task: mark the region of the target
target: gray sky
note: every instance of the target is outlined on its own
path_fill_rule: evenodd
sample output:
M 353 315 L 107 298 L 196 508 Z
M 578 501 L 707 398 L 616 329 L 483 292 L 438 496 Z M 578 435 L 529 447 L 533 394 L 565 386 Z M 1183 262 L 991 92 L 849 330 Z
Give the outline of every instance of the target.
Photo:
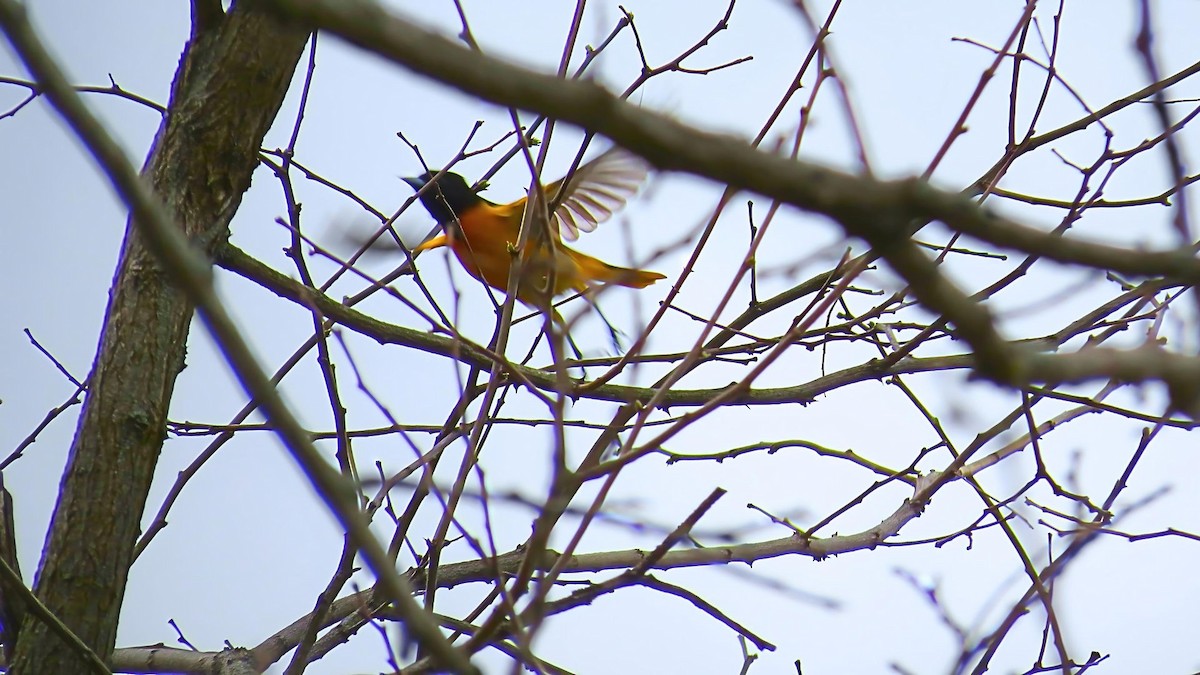
M 277 441 L 266 433 L 246 433 L 220 451 L 188 485 L 163 531 L 133 569 L 117 646 L 174 642 L 173 618 L 198 649 L 253 645 L 308 611 L 337 564 L 341 534 Z M 994 531 L 942 547 L 885 548 L 820 562 L 789 556 L 745 568 L 672 571 L 659 576 L 688 587 L 776 645 L 751 672 L 784 673 L 800 658 L 805 673 L 888 672 L 893 663 L 915 673 L 945 672 L 958 643 L 899 570 L 939 588 L 948 611 L 969 630 L 988 631 L 1025 583 L 1008 544 Z M 0 268 L 7 290 L 0 302 L 0 458 L 75 390 L 20 332 L 26 328 L 80 380 L 89 372 L 125 222 L 124 210 L 79 145 L 40 99 L 0 124 Z M 925 170 L 993 55 L 954 36 L 998 47 L 1020 15 L 1020 3 L 894 2 L 846 2 L 829 44 L 854 106 L 873 168 L 883 176 L 907 176 Z M 412 192 L 398 178 L 420 172 L 419 163 L 394 133 L 402 131 L 435 167 L 454 155 L 476 120 L 484 120 L 478 146 L 511 130 L 508 114 L 323 37 L 297 160 L 392 214 Z M 1110 652 L 1109 672 L 1189 672 L 1200 667 L 1191 639 L 1200 592 L 1195 542 L 1166 538 L 1131 545 L 1116 538 L 1093 545 L 1055 590 L 1073 656 Z M 731 491 L 700 529 L 748 528 L 751 541 L 784 536 L 746 502 L 803 524 L 818 519 L 869 485 L 871 478 L 796 451 L 717 464 L 640 462 L 624 473 L 608 503 L 611 510 L 672 528 L 717 485 Z M 680 599 L 629 590 L 552 621 L 537 643 L 544 657 L 577 672 L 736 672 L 742 658 L 734 634 Z M 752 137 L 789 82 L 812 39 L 788 3 L 742 0 L 729 28 L 687 64 L 699 68 L 753 54 L 754 61 L 703 76 L 669 75 L 654 80 L 632 100 L 710 129 Z M 85 3 L 39 0 L 29 8 L 42 35 L 79 85 L 107 86 L 110 74 L 123 89 L 164 103 L 189 24 L 185 3 Z M 671 441 L 676 452 L 711 452 L 758 440 L 809 439 L 899 466 L 936 439 L 893 387 L 866 382 L 813 405 L 731 409 Z M 672 245 L 703 223 L 717 199 L 718 185 L 669 174 L 578 248 L 619 264 L 638 263 L 677 278 L 687 255 Z M 1090 106 L 1100 107 L 1148 83 L 1133 48 L 1134 4 L 1095 0 L 1067 5 L 1058 71 Z M 379 346 L 347 332 L 344 341 L 376 394 L 400 422 L 440 424 L 462 372 L 439 358 Z M 548 71 L 557 65 L 572 2 L 463 3 L 482 49 Z M 28 581 L 35 571 L 79 406 L 56 420 L 3 476 L 16 501 L 22 569 Z M 1121 530 L 1200 529 L 1193 437 L 1169 429 L 1139 467 L 1125 499 L 1132 502 L 1170 484 L 1172 491 L 1120 524 Z M 842 232 L 826 221 L 785 209 L 759 253 L 762 298 L 829 267 L 842 252 Z M 1032 336 L 1104 298 L 1079 272 L 1052 270 L 1033 275 L 995 303 L 1010 336 Z M 1051 435 L 1045 447 L 1060 472 L 1081 452 L 1080 484 L 1095 492 L 1118 476 L 1142 426 L 1097 414 Z M 310 316 L 223 272 L 220 287 L 268 370 L 274 370 L 311 332 Z M 224 424 L 246 401 L 200 326 L 195 325 L 170 418 Z M 1003 153 L 1009 71 L 1004 67 L 933 178 L 941 186 L 961 190 Z M 1017 399 L 986 384 L 943 376 L 912 379 L 935 414 L 962 444 L 1003 415 Z M 724 10 L 724 3 L 627 0 L 652 62 L 666 60 L 703 35 Z M 506 428 L 491 440 L 485 464 L 490 493 L 545 494 L 546 432 Z M 273 220 L 285 212 L 277 181 L 261 168 L 233 225 L 233 242 L 294 277 L 294 269 L 281 253 L 289 234 Z M 711 310 L 748 245 L 743 194 L 678 302 L 699 315 Z M 440 299 L 458 292 L 463 333 L 486 343 L 494 320 L 485 292 L 438 252 L 421 261 L 423 276 Z M 351 202 L 314 183 L 299 181 L 306 231 L 343 254 L 345 234 L 375 227 Z M 815 110 L 801 156 L 852 170 L 856 157 L 836 92 L 825 91 Z M 1196 3 L 1154 2 L 1160 68 L 1170 74 L 1195 61 Z M 86 97 L 140 165 L 159 123 L 156 112 L 117 97 L 92 94 Z M 899 538 L 907 541 L 951 532 L 973 521 L 982 506 L 966 485 L 948 488 Z M 1087 236 L 1120 243 L 1169 245 L 1165 208 L 1137 215 L 1090 213 Z M 1004 186 L 1062 198 L 1077 181 L 1072 170 L 1046 152 L 1017 166 Z M 285 381 L 284 392 L 311 429 L 331 427 L 319 372 L 311 360 Z M 776 387 L 870 358 L 850 349 L 839 354 L 793 353 L 757 384 Z M 367 629 L 309 672 L 375 672 L 384 661 L 379 635 Z M 208 442 L 205 437 L 168 439 L 146 513 L 148 523 L 176 477 Z M 633 335 L 669 289 L 665 282 L 641 292 L 615 291 L 601 302 Z M 1163 190 L 1165 167 L 1159 155 L 1116 175 L 1106 191 L 1112 199 L 1143 196 Z M 583 540 L 585 552 L 654 546 L 663 534 L 602 523 Z M 599 61 L 600 80 L 619 91 L 638 75 L 636 52 L 626 34 Z M 993 672 L 1019 672 L 1029 667 L 1043 619 L 1022 620 Z M 908 495 L 893 486 L 837 523 L 842 533 L 873 525 Z M 520 507 L 493 506 L 499 550 L 509 550 L 527 535 L 531 513 Z M 1127 148 L 1157 133 L 1147 106 L 1114 119 L 1114 147 Z M 411 460 L 411 448 L 392 437 L 357 444 L 363 471 L 377 458 L 394 470 Z M 352 426 L 386 423 L 355 386 L 348 360 L 338 362 Z M 452 2 L 404 2 L 397 10 L 453 34 L 459 30 Z M 1028 479 L 1032 459 L 1020 455 L 980 477 L 997 494 L 1007 494 Z M 948 269 L 969 291 L 985 286 L 1009 268 L 992 263 L 952 262 Z M 515 162 L 494 178 L 485 196 L 500 202 L 520 197 L 530 178 Z M 651 350 L 689 346 L 697 324 L 674 314 L 651 342 Z M 596 45 L 619 17 L 615 3 L 592 2 L 581 40 Z M 555 132 L 547 174 L 561 175 L 578 148 L 578 133 L 564 126 Z M 1039 131 L 1079 118 L 1084 110 L 1056 85 Z M 380 298 L 364 306 L 383 320 L 428 328 L 400 303 Z M 299 89 L 296 85 L 264 147 L 282 147 L 290 134 Z M 722 386 L 745 371 L 731 366 L 687 377 L 680 387 Z M 1055 148 L 1081 163 L 1095 156 L 1095 129 Z M 422 209 L 410 209 L 396 226 L 414 244 L 432 226 Z M 585 317 L 578 336 L 590 356 L 604 354 L 606 339 L 597 321 Z M 1161 411 L 1163 396 L 1151 387 L 1120 399 L 1142 411 Z M 472 606 L 480 589 L 467 587 L 441 593 L 447 612 Z M 1049 227 L 1061 214 L 1003 203 L 996 207 Z M 613 406 L 580 403 L 570 416 L 604 421 Z M 24 98 L 25 90 L 0 83 L 0 110 Z M 841 603 L 833 610 L 774 587 L 769 582 Z M 1022 529 L 1029 550 L 1044 550 L 1045 529 Z M 474 177 L 492 165 L 494 153 L 459 165 Z M 521 354 L 537 329 L 529 320 L 513 333 Z M 754 325 L 757 333 L 775 336 L 791 315 Z M 9 53 L 0 51 L 0 75 L 23 76 Z M 331 289 L 333 298 L 355 293 L 363 283 L 349 280 Z M 900 284 L 882 270 L 866 278 L 892 291 Z M 396 261 L 372 258 L 364 269 L 380 276 Z M 1173 99 L 1198 95 L 1191 80 L 1170 92 Z M 1047 34 L 1055 5 L 1038 13 Z M 507 415 L 539 410 L 518 400 Z M 314 270 L 328 275 L 331 264 L 311 257 Z M 581 456 L 588 435 L 570 436 Z M 422 513 L 426 533 L 439 514 Z M 505 659 L 482 657 L 498 673 Z M 1078 289 L 1048 306 L 1061 289 Z M 411 281 L 396 287 L 416 297 Z M 651 368 L 634 381 L 654 381 Z

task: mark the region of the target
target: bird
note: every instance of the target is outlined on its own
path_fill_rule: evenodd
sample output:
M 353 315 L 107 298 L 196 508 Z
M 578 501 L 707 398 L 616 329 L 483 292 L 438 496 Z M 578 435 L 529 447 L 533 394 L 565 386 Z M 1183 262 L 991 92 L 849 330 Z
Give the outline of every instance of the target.
M 521 276 L 517 281 L 515 295 L 523 304 L 545 312 L 561 324 L 561 317 L 550 307 L 553 298 L 569 291 L 584 293 L 601 283 L 642 289 L 666 277 L 658 272 L 614 266 L 564 245 L 563 240 L 574 241 L 581 232 L 590 232 L 614 214 L 639 190 L 651 167 L 640 157 L 615 146 L 582 165 L 573 173 L 541 188 L 547 204 L 559 204 L 550 215 L 549 227 L 536 227 L 520 253 Z M 421 203 L 443 231 L 417 246 L 414 253 L 448 246 L 468 274 L 496 289 L 506 293 L 511 269 L 517 258 L 518 240 L 527 196 L 502 205 L 483 198 L 456 172 L 429 172 L 402 180 L 419 193 Z

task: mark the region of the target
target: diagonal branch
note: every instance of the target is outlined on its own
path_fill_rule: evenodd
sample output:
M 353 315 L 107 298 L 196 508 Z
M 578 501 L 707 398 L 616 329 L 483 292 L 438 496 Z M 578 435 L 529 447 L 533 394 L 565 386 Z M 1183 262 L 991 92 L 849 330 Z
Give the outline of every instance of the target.
M 165 426 L 165 416 L 194 304 L 247 392 L 257 400 L 287 446 L 374 571 L 414 635 L 443 666 L 464 673 L 477 672 L 464 655 L 453 648 L 412 597 L 412 591 L 369 530 L 339 475 L 327 466 L 260 367 L 212 288 L 212 267 L 184 236 L 212 247 L 227 236 L 227 228 L 257 163 L 258 145 L 280 106 L 308 33 L 279 27 L 274 20 L 251 10 L 236 9 L 208 35 L 195 36 L 175 82 L 171 109 L 147 169 L 162 201 L 142 181 L 107 131 L 88 111 L 32 31 L 20 7 L 8 0 L 0 0 L 0 23 L 51 102 L 102 167 L 132 212 L 123 259 L 91 385 L 54 522 L 38 589 L 51 610 L 82 628 L 80 637 L 103 658 L 112 654 L 116 625 L 140 517 Z M 27 618 L 12 667 L 33 672 L 75 672 L 81 664 L 78 651 L 64 651 L 45 623 Z M 257 28 L 245 44 L 256 56 L 269 51 L 275 62 L 212 63 L 203 47 L 225 46 L 221 40 L 248 37 L 225 29 L 246 24 Z M 160 334 L 170 341 L 139 348 L 140 364 L 160 376 L 122 372 L 129 362 L 113 356 L 128 351 L 134 335 L 156 318 L 172 330 Z M 140 300 L 146 284 L 138 276 L 148 270 L 157 282 L 146 305 L 163 312 L 163 317 L 148 317 L 136 311 L 123 311 L 122 294 Z M 139 451 L 135 481 L 137 509 L 128 508 L 128 487 L 116 467 L 129 463 L 130 450 Z M 143 400 L 120 389 L 126 380 L 158 389 L 145 394 L 156 410 L 145 411 Z M 115 408 L 131 405 L 138 409 L 97 412 L 97 400 L 116 395 Z M 91 439 L 89 426 L 110 424 L 109 415 L 118 421 L 102 439 Z M 116 529 L 118 536 L 95 537 L 78 529 Z M 130 416 L 139 416 L 133 448 L 127 436 Z M 233 49 L 215 55 L 246 60 L 252 56 Z M 263 68 L 250 77 L 237 77 L 247 67 Z M 98 560 L 98 541 L 113 548 Z M 88 611 L 87 601 L 103 603 L 101 611 Z M 190 149 L 198 155 L 192 163 L 182 159 Z M 98 473 L 112 476 L 116 482 L 95 480 Z M 201 187 L 190 183 L 194 177 L 211 181 Z M 224 165 L 211 154 L 230 156 Z M 248 130 L 236 121 L 248 119 Z
M 1175 276 L 1188 281 L 1200 281 L 1200 261 L 1175 251 L 1140 251 L 1053 236 L 989 212 L 964 195 L 937 189 L 920 180 L 881 181 L 758 150 L 740 138 L 696 130 L 671 118 L 630 104 L 591 81 L 561 79 L 468 50 L 455 42 L 399 18 L 366 0 L 257 0 L 282 15 L 335 34 L 356 45 L 390 59 L 406 68 L 499 105 L 533 110 L 608 137 L 636 152 L 661 169 L 692 173 L 834 218 L 850 235 L 868 240 L 882 233 L 875 224 L 883 219 L 891 236 L 905 236 L 895 228 L 912 221 L 936 220 L 998 246 L 1033 253 L 1055 260 L 1077 263 L 1131 274 Z

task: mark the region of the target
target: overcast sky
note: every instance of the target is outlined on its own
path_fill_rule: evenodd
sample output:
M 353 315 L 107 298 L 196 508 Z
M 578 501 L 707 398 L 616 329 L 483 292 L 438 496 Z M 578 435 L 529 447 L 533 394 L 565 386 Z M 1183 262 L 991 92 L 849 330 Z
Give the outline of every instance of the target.
M 132 570 L 117 646 L 174 642 L 173 618 L 198 649 L 253 645 L 308 611 L 337 565 L 341 534 L 278 442 L 267 433 L 246 433 L 220 451 L 188 485 L 163 531 Z M 999 534 L 944 546 L 879 549 L 822 561 L 789 556 L 729 570 L 682 570 L 660 575 L 692 589 L 779 647 L 750 672 L 782 673 L 800 658 L 805 673 L 946 672 L 958 643 L 905 576 L 939 587 L 950 612 L 970 630 L 988 631 L 1026 582 Z M 25 328 L 80 381 L 89 372 L 125 225 L 125 211 L 94 164 L 42 100 L 0 121 L 0 312 L 0 455 L 5 456 L 75 389 L 28 340 Z M 999 47 L 1020 17 L 1019 2 L 848 0 L 828 42 L 853 104 L 874 171 L 887 178 L 919 174 L 928 166 L 994 55 L 957 37 Z M 480 119 L 479 147 L 510 131 L 509 114 L 323 36 L 297 160 L 391 215 L 412 192 L 399 178 L 422 171 L 403 135 L 436 167 L 453 156 Z M 1132 544 L 1113 538 L 1089 549 L 1055 591 L 1072 654 L 1112 653 L 1106 672 L 1190 672 L 1200 668 L 1193 642 L 1200 594 L 1197 543 L 1168 538 Z M 615 516 L 584 539 L 584 552 L 654 546 L 663 535 L 621 526 L 622 516 L 674 527 L 717 485 L 731 491 L 699 529 L 737 528 L 747 541 L 785 536 L 747 502 L 803 524 L 821 518 L 870 484 L 859 472 L 797 455 L 790 460 L 759 455 L 717 465 L 641 462 L 624 473 L 608 503 Z M 792 78 L 812 39 L 788 2 L 741 0 L 728 27 L 686 65 L 701 69 L 752 54 L 755 60 L 706 75 L 671 74 L 654 80 L 631 100 L 707 128 L 752 138 Z M 544 657 L 576 672 L 736 672 L 742 659 L 734 634 L 680 599 L 633 590 L 606 598 L 551 623 L 537 643 Z M 187 4 L 35 0 L 29 10 L 42 36 L 79 86 L 110 83 L 163 104 L 190 26 Z M 672 441 L 678 451 L 711 452 L 758 440 L 807 438 L 899 467 L 935 439 L 894 388 L 872 382 L 834 394 L 815 405 L 731 410 Z M 579 242 L 579 248 L 619 264 L 643 264 L 676 280 L 688 254 L 675 245 L 704 224 L 721 187 L 693 177 L 664 175 L 607 227 Z M 1092 0 L 1067 4 L 1057 69 L 1086 103 L 1096 109 L 1149 83 L 1133 48 L 1137 3 Z M 344 339 L 373 392 L 402 423 L 440 424 L 458 388 L 455 368 L 439 357 L 388 349 L 347 333 Z M 79 407 L 75 406 L 52 423 L 2 477 L 15 499 L 22 571 L 28 582 L 36 569 Z M 462 3 L 483 50 L 548 72 L 557 66 L 574 2 Z M 1194 434 L 1168 430 L 1139 467 L 1126 501 L 1173 489 L 1120 525 L 1125 530 L 1200 529 Z M 833 265 L 846 242 L 830 222 L 785 209 L 759 254 L 761 298 Z M 269 372 L 278 367 L 311 332 L 310 315 L 222 272 L 219 286 Z M 246 401 L 201 327 L 195 325 L 171 410 L 171 420 L 225 424 Z M 1101 299 L 1081 273 L 1053 269 L 996 302 L 1010 336 L 1029 337 Z M 932 179 L 950 190 L 965 188 L 1003 153 L 1009 70 L 1005 67 Z M 1114 480 L 1142 426 L 1098 414 L 1051 437 L 1056 467 L 1084 452 L 1079 482 L 1095 491 Z M 725 2 L 626 0 L 652 61 L 666 61 L 701 37 L 724 12 Z M 964 443 L 1012 408 L 1014 395 L 962 376 L 917 381 L 935 414 Z M 273 220 L 285 213 L 278 182 L 261 167 L 232 227 L 234 243 L 294 277 L 282 250 L 290 235 Z M 487 474 L 491 493 L 543 497 L 548 467 L 536 433 L 508 429 L 490 441 Z M 729 254 L 704 257 L 677 304 L 702 316 L 715 306 L 749 241 L 744 194 L 711 246 Z M 306 232 L 337 252 L 376 224 L 356 205 L 314 182 L 298 182 Z M 442 252 L 420 259 L 432 292 L 443 298 L 459 293 L 460 331 L 482 343 L 492 334 L 491 302 Z M 1170 0 L 1154 4 L 1159 65 L 1168 74 L 1199 60 L 1200 4 Z M 823 92 L 801 154 L 806 159 L 856 171 L 856 151 L 836 93 Z M 86 99 L 140 165 L 159 125 L 157 112 L 114 96 L 89 94 Z M 961 484 L 938 494 L 927 514 L 901 533 L 907 541 L 967 526 L 982 509 L 969 487 Z M 1088 236 L 1118 243 L 1165 244 L 1166 209 L 1127 216 L 1095 214 Z M 1069 199 L 1074 172 L 1047 152 L 1016 167 L 1005 187 Z M 282 388 L 310 429 L 331 428 L 321 375 L 310 359 Z M 378 633 L 367 629 L 310 673 L 376 672 L 385 666 Z M 145 518 L 150 521 L 176 477 L 210 439 L 173 437 L 166 442 Z M 664 282 L 645 291 L 605 294 L 603 307 L 632 335 L 669 290 Z M 820 354 L 798 354 L 759 381 L 760 387 L 793 383 L 867 358 L 858 352 L 824 364 Z M 620 91 L 639 73 L 636 52 L 627 33 L 598 62 L 599 80 Z M 1113 178 L 1113 199 L 1161 192 L 1166 173 L 1158 156 Z M 993 672 L 1020 672 L 1029 667 L 1043 620 L 1023 620 Z M 453 2 L 395 2 L 398 12 L 453 35 L 460 30 Z M 870 527 L 908 495 L 892 488 L 837 523 L 841 533 Z M 391 437 L 359 444 L 360 466 L 402 467 L 412 451 Z M 384 418 L 355 387 L 350 363 L 339 362 L 353 427 L 384 425 Z M 1157 133 L 1149 111 L 1133 109 L 1116 121 L 1114 147 L 1127 148 Z M 597 44 L 620 17 L 616 2 L 589 2 L 580 43 Z M 529 510 L 499 506 L 498 548 L 508 550 L 528 536 Z M 686 349 L 697 324 L 676 313 L 651 341 L 650 350 Z M 503 202 L 521 196 L 530 176 L 515 162 L 493 178 L 485 196 Z M 560 125 L 553 138 L 547 174 L 561 175 L 578 149 L 579 132 Z M 983 477 L 999 495 L 1029 480 L 1028 457 L 1018 458 Z M 1058 85 L 1039 129 L 1054 128 L 1085 113 Z M 421 329 L 429 327 L 399 303 L 380 298 L 363 306 L 382 319 Z M 263 146 L 285 146 L 296 111 L 298 82 Z M 414 245 L 433 225 L 421 209 L 402 213 L 396 228 Z M 588 355 L 604 355 L 607 337 L 589 315 L 576 334 Z M 1055 148 L 1080 163 L 1092 160 L 1097 137 L 1092 130 Z M 688 377 L 681 387 L 723 386 L 744 371 L 730 366 Z M 1001 268 L 949 267 L 969 291 L 990 283 Z M 439 595 L 447 608 L 471 607 L 480 589 L 462 588 Z M 1161 413 L 1161 393 L 1147 387 L 1122 402 Z M 572 416 L 607 421 L 613 406 L 580 403 Z M 1060 214 L 997 204 L 1049 228 Z M 467 177 L 480 176 L 496 160 L 494 152 L 459 165 Z M 14 107 L 28 92 L 0 83 L 0 111 Z M 513 354 L 523 354 L 536 330 L 531 320 L 516 329 Z M 0 75 L 23 77 L 9 52 L 0 49 Z M 1044 549 L 1045 529 L 1024 529 L 1030 551 Z M 1170 91 L 1171 98 L 1197 97 L 1200 86 L 1191 80 Z M 868 277 L 875 286 L 898 290 L 896 278 L 881 270 Z M 374 258 L 363 269 L 381 276 L 397 261 Z M 338 299 L 364 287 L 352 279 L 329 291 Z M 755 329 L 775 336 L 790 314 Z M 1047 34 L 1056 4 L 1037 11 Z M 336 268 L 315 257 L 309 263 L 323 275 Z M 481 662 L 497 671 L 505 661 L 490 653 Z M 517 400 L 506 415 L 538 410 Z M 427 534 L 438 514 L 423 514 Z M 653 382 L 652 370 L 629 381 Z

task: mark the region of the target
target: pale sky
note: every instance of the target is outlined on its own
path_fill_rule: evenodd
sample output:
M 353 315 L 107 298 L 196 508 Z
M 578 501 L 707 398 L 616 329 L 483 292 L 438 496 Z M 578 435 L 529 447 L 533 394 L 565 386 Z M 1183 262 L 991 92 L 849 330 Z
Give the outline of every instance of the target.
M 199 649 L 254 645 L 308 611 L 338 563 L 341 533 L 278 441 L 264 432 L 241 434 L 199 472 L 170 512 L 169 523 L 132 570 L 117 647 L 175 642 L 170 618 Z M 975 635 L 988 632 L 1027 585 L 1011 547 L 994 528 L 944 546 L 882 548 L 820 561 L 791 556 L 742 566 L 655 573 L 690 589 L 778 647 L 760 656 L 751 673 L 820 673 L 950 672 L 958 642 L 906 576 L 936 587 L 949 614 Z M 8 290 L 0 304 L 0 460 L 75 390 L 21 332 L 26 328 L 79 380 L 89 372 L 126 218 L 103 176 L 43 100 L 0 122 L 0 273 Z M 1022 3 L 849 0 L 841 10 L 828 43 L 848 90 L 874 171 L 885 178 L 917 175 L 927 167 L 994 55 L 960 37 L 997 48 L 1020 17 Z M 484 120 L 476 148 L 512 130 L 507 113 L 323 36 L 297 160 L 391 215 L 412 193 L 399 177 L 421 173 L 420 164 L 395 134 L 402 131 L 434 167 L 454 156 L 476 120 Z M 1113 537 L 1089 548 L 1054 589 L 1071 654 L 1082 661 L 1092 649 L 1112 656 L 1101 672 L 1183 673 L 1200 669 L 1192 638 L 1200 596 L 1197 543 L 1168 537 L 1131 544 Z M 696 529 L 705 533 L 735 527 L 742 541 L 786 536 L 747 502 L 802 525 L 817 521 L 869 486 L 873 477 L 798 450 L 716 463 L 668 464 L 653 456 L 626 469 L 607 503 L 614 517 L 589 531 L 582 552 L 654 547 L 664 534 L 622 526 L 623 517 L 673 527 L 718 485 L 730 492 Z M 678 598 L 629 589 L 557 618 L 539 635 L 539 655 L 574 672 L 737 672 L 743 658 L 734 633 Z M 631 100 L 707 128 L 752 138 L 791 80 L 812 39 L 789 3 L 741 0 L 727 29 L 685 65 L 701 69 L 753 54 L 753 61 L 705 75 L 670 74 L 655 79 Z M 758 441 L 806 439 L 899 467 L 937 440 L 895 387 L 866 381 L 813 404 L 735 408 L 678 435 L 668 449 L 690 453 L 714 452 Z M 107 86 L 110 74 L 124 90 L 164 103 L 190 21 L 185 3 L 85 3 L 41 0 L 29 3 L 35 25 L 78 85 Z M 669 277 L 649 290 L 605 293 L 604 310 L 632 336 L 679 276 L 688 252 L 676 246 L 709 217 L 721 187 L 689 176 L 663 175 L 612 222 L 579 242 L 579 248 L 618 264 L 642 264 Z M 1097 109 L 1149 83 L 1133 48 L 1137 3 L 1093 0 L 1066 4 L 1057 69 L 1089 106 Z M 345 343 L 373 393 L 402 424 L 441 424 L 460 383 L 444 358 L 381 346 L 343 329 Z M 1171 490 L 1117 526 L 1125 531 L 1200 530 L 1194 434 L 1168 429 L 1138 466 L 1123 504 Z M 485 51 L 548 72 L 557 66 L 573 2 L 496 3 L 464 1 L 474 36 Z M 15 499 L 22 571 L 28 583 L 36 568 L 79 406 L 52 423 L 3 475 Z M 994 304 L 1010 337 L 1041 336 L 1113 294 L 1081 272 L 1041 268 Z M 784 208 L 758 255 L 762 298 L 832 266 L 845 246 L 841 230 L 827 220 Z M 1079 452 L 1078 486 L 1102 497 L 1137 443 L 1142 423 L 1092 414 L 1044 439 L 1043 450 L 1063 474 Z M 311 333 L 311 315 L 221 271 L 218 285 L 270 373 Z M 171 412 L 171 420 L 225 424 L 246 401 L 201 326 L 195 323 Z M 964 189 L 1003 154 L 1010 72 L 1003 67 L 933 178 L 943 188 Z M 962 446 L 1002 416 L 1020 399 L 989 384 L 945 374 L 909 380 Z M 490 440 L 483 463 L 490 493 L 544 497 L 548 472 L 545 429 L 503 428 Z M 702 316 L 713 308 L 747 247 L 746 199 L 763 215 L 769 200 L 740 194 L 676 304 Z M 702 36 L 724 11 L 725 2 L 622 1 L 634 15 L 652 65 L 670 58 Z M 233 242 L 294 278 L 296 270 L 281 252 L 290 235 L 273 220 L 285 213 L 278 182 L 261 167 L 233 225 Z M 441 252 L 421 257 L 422 276 L 447 309 L 458 292 L 459 331 L 486 344 L 494 323 L 488 296 Z M 346 236 L 375 226 L 351 201 L 296 177 L 307 234 L 345 254 Z M 838 95 L 826 82 L 800 156 L 855 171 L 856 155 Z M 1196 61 L 1200 5 L 1171 1 L 1154 3 L 1159 67 L 1168 75 Z M 946 488 L 897 539 L 908 541 L 955 532 L 975 520 L 983 506 L 966 484 Z M 90 94 L 86 98 L 140 166 L 158 125 L 156 112 L 113 96 Z M 1089 212 L 1087 236 L 1118 243 L 1168 245 L 1165 208 L 1130 214 Z M 1020 160 L 1004 187 L 1069 200 L 1077 174 L 1048 152 Z M 796 349 L 756 385 L 790 385 L 871 358 L 870 350 L 847 348 L 828 357 Z M 377 672 L 387 666 L 379 634 L 368 628 L 308 670 L 313 673 Z M 321 376 L 311 358 L 282 387 L 304 423 L 314 430 L 332 428 Z M 176 477 L 210 439 L 172 437 L 165 444 L 144 521 L 149 523 Z M 993 672 L 1024 672 L 1035 657 L 1044 619 L 1035 608 L 993 662 Z M 1115 175 L 1105 191 L 1114 200 L 1163 191 L 1165 165 L 1159 154 Z M 372 428 L 386 420 L 359 391 L 342 347 L 333 342 L 351 426 Z M 849 513 L 824 535 L 871 527 L 909 495 L 892 485 Z M 640 69 L 628 33 L 598 60 L 599 80 L 619 91 Z M 498 548 L 505 552 L 525 539 L 532 515 L 524 506 L 491 505 Z M 413 451 L 395 436 L 356 444 L 364 474 L 379 460 L 394 471 L 410 461 Z M 460 30 L 453 2 L 393 2 L 398 12 L 453 35 Z M 1113 119 L 1115 149 L 1129 148 L 1158 132 L 1147 105 Z M 979 476 L 993 494 L 1008 495 L 1032 476 L 1028 452 Z M 687 350 L 699 325 L 676 312 L 652 337 L 650 351 Z M 971 292 L 1002 276 L 1012 264 L 955 260 L 947 268 Z M 619 18 L 617 2 L 591 2 L 580 43 L 597 44 Z M 515 161 L 494 177 L 485 196 L 499 202 L 521 197 L 530 177 Z M 1056 85 L 1037 130 L 1048 130 L 1084 115 L 1080 105 Z M 578 149 L 579 132 L 560 124 L 552 140 L 548 174 L 561 175 Z M 383 320 L 427 330 L 416 314 L 381 296 L 361 308 Z M 721 387 L 746 372 L 733 364 L 688 375 L 680 387 Z M 1094 128 L 1055 147 L 1069 160 L 1093 162 L 1099 135 Z M 1041 513 L 1019 504 L 1026 549 L 1046 556 Z M 286 145 L 296 112 L 298 79 L 264 147 Z M 461 615 L 473 606 L 484 586 L 440 591 L 439 608 Z M 433 225 L 422 209 L 402 213 L 395 227 L 414 245 Z M 1115 400 L 1151 414 L 1161 413 L 1162 392 L 1147 386 Z M 589 357 L 605 354 L 606 337 L 596 321 L 586 317 L 577 335 Z M 1062 213 L 995 202 L 995 206 L 1049 229 Z M 606 422 L 614 406 L 580 402 L 568 416 Z M 778 336 L 799 308 L 751 327 L 754 334 Z M 511 355 L 522 356 L 537 329 L 530 320 L 515 328 Z M 865 276 L 863 284 L 898 291 L 897 278 L 885 269 Z M 479 176 L 496 160 L 494 152 L 459 165 L 465 176 Z M 9 111 L 27 92 L 0 82 L 0 110 Z M 508 672 L 508 659 L 489 651 L 478 658 L 487 672 Z M 504 416 L 545 413 L 517 394 Z M 1184 348 L 1197 346 L 1192 324 L 1169 326 Z M 0 50 L 0 76 L 24 77 L 9 52 Z M 372 257 L 363 270 L 381 276 L 397 261 Z M 1196 97 L 1195 78 L 1169 91 L 1169 98 Z M 798 103 L 780 126 L 768 143 L 795 129 Z M 572 432 L 569 450 L 582 457 L 591 436 Z M 439 514 L 423 512 L 414 533 L 430 534 Z M 329 291 L 337 299 L 364 287 L 350 279 Z M 663 371 L 648 367 L 629 381 L 648 385 Z M 1056 4 L 1037 13 L 1047 35 Z M 327 276 L 335 267 L 312 256 L 313 271 Z M 1038 421 L 1068 406 L 1047 403 Z M 464 546 L 446 553 L 454 561 L 471 555 Z M 743 290 L 726 319 L 747 306 Z M 418 298 L 410 279 L 395 288 Z M 1026 51 L 1045 57 L 1033 36 Z M 1190 159 L 1195 135 L 1181 140 Z M 834 600 L 832 609 L 801 594 Z M 920 467 L 943 467 L 945 455 Z

